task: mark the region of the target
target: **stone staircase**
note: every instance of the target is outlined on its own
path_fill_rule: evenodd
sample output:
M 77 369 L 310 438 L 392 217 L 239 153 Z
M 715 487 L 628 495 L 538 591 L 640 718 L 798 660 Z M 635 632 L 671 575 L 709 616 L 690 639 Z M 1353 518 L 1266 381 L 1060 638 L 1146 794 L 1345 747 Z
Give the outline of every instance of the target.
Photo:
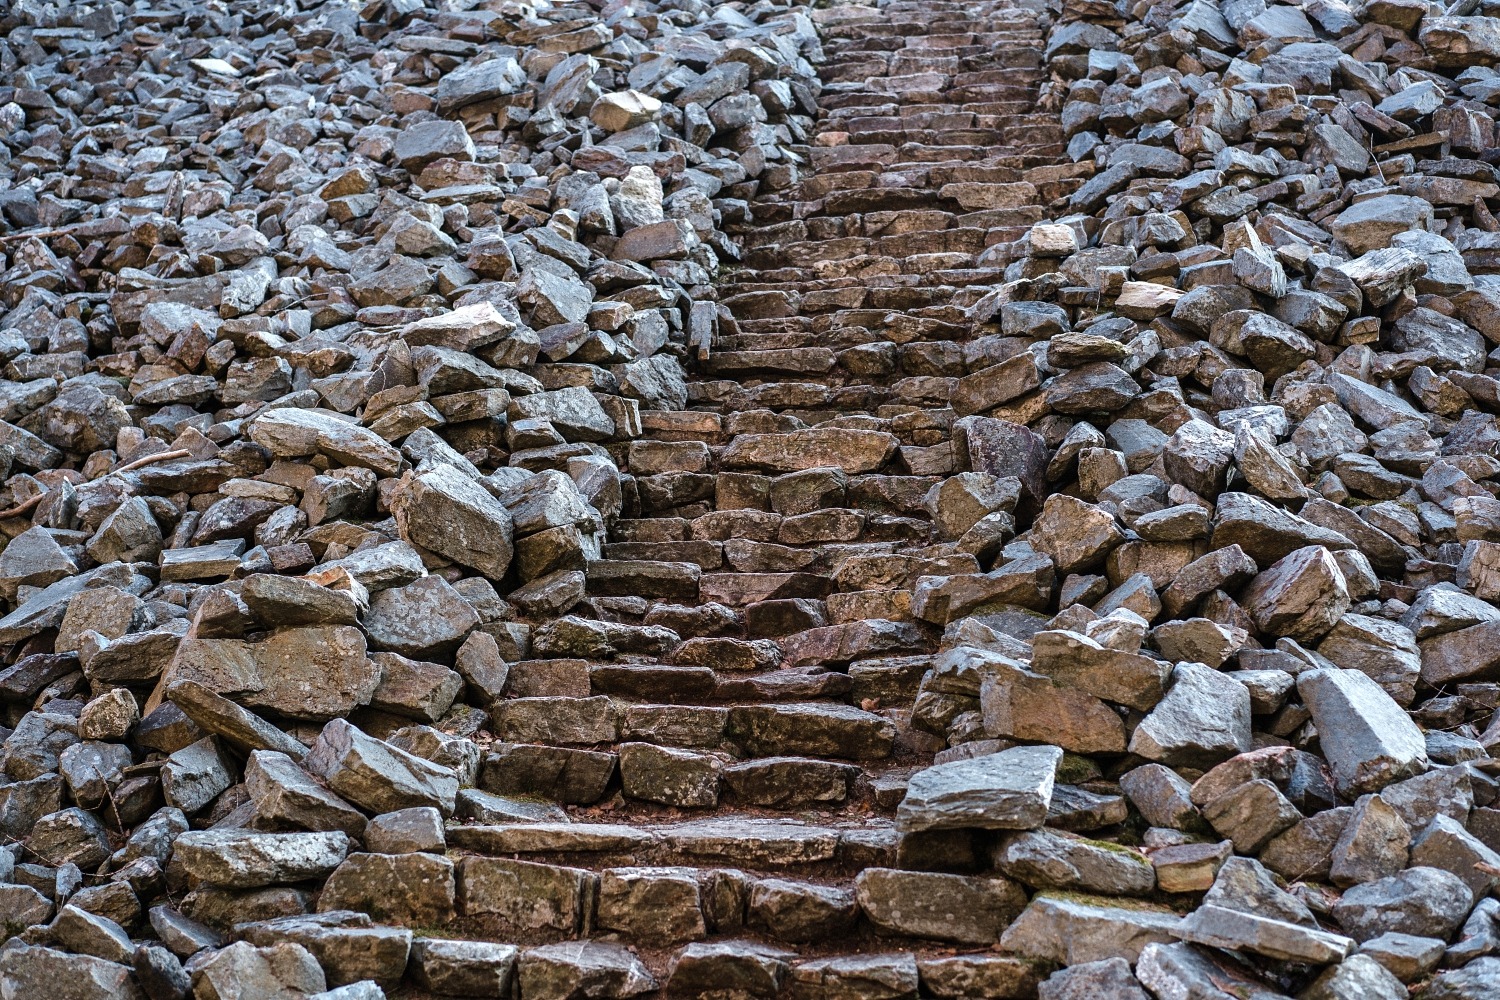
M 721 334 L 692 368 L 688 411 L 641 413 L 643 433 L 619 457 L 629 480 L 623 514 L 588 573 L 588 600 L 571 616 L 542 629 L 529 660 L 514 664 L 476 785 L 501 800 L 473 794 L 447 839 L 457 863 L 459 925 L 474 935 L 540 947 L 587 940 L 569 961 L 613 969 L 598 997 L 661 990 L 677 995 L 839 997 L 1032 996 L 1041 970 L 1003 954 L 953 955 L 954 948 L 990 946 L 1026 901 L 990 878 L 966 836 L 899 837 L 892 817 L 910 773 L 933 762 L 945 742 L 911 725 L 911 710 L 942 629 L 913 615 L 913 590 L 920 576 L 981 573 L 981 563 L 934 524 L 935 487 L 959 469 L 948 403 L 961 376 L 999 361 L 980 343 L 969 310 L 1002 277 L 1003 266 L 984 266 L 987 247 L 1018 240 L 1072 184 L 1057 120 L 1036 110 L 1047 19 L 1039 4 L 892 2 L 814 10 L 824 41 L 820 123 L 793 184 L 761 194 L 739 234 L 744 260 L 721 281 Z M 514 816 L 517 794 L 547 798 Z

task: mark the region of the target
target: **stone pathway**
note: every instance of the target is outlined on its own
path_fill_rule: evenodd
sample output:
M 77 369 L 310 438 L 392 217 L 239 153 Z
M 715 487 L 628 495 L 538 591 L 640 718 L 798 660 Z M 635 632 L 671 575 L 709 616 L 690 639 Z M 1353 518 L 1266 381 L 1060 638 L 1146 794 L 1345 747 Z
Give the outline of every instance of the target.
M 345 1000 L 701 998 L 708 1000 L 1493 1000 L 1500 967 L 1500 313 L 1500 0 L 1214 0 L 1119 5 L 1098 0 L 362 0 L 78 0 L 0 4 L 0 1000 Z
M 986 537 L 972 553 L 944 545 L 1017 498 L 952 491 L 958 466 L 948 404 L 957 379 L 983 350 L 968 312 L 1003 274 L 980 263 L 988 245 L 1018 239 L 1043 216 L 1040 202 L 1072 189 L 1056 118 L 1036 111 L 1045 20 L 1036 5 L 887 2 L 816 10 L 824 47 L 818 126 L 796 178 L 756 199 L 738 232 L 745 255 L 720 285 L 724 315 L 718 337 L 689 368 L 689 410 L 642 412 L 642 437 L 628 447 L 638 498 L 589 570 L 589 593 L 621 620 L 609 626 L 576 623 L 622 655 L 612 664 L 553 658 L 514 665 L 510 685 L 527 696 L 497 705 L 496 737 L 516 743 L 486 759 L 479 786 L 498 793 L 551 794 L 574 810 L 573 824 L 499 824 L 450 830 L 471 915 L 510 940 L 617 939 L 644 948 L 648 963 L 673 992 L 788 973 L 804 996 L 910 996 L 920 978 L 938 995 L 1027 996 L 1038 978 L 1027 962 L 994 955 L 930 955 L 935 943 L 979 947 L 994 941 L 1025 903 L 1012 884 L 972 875 L 976 860 L 954 838 L 900 838 L 891 818 L 913 770 L 929 765 L 944 740 L 911 725 L 912 706 L 945 619 L 913 614 L 918 578 L 979 573 Z M 596 811 L 617 752 L 624 806 Z M 664 660 L 651 654 L 659 625 L 686 639 Z M 538 786 L 536 759 L 546 753 L 556 782 Z M 475 885 L 496 886 L 493 915 Z

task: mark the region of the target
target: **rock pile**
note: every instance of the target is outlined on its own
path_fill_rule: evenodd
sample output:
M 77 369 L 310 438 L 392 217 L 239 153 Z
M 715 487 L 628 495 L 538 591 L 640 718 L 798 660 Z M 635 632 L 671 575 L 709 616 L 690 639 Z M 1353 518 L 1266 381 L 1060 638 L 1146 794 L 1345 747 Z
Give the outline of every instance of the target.
M 517 996 L 522 1000 L 635 997 L 1382 1000 L 1483 1000 L 1500 983 L 1500 353 L 1500 159 L 1494 155 L 1500 24 L 1484 3 L 1215 0 L 1118 6 L 1097 0 L 881 0 L 871 5 L 672 2 L 96 0 L 0 10 L 0 612 L 0 997 L 60 1000 Z

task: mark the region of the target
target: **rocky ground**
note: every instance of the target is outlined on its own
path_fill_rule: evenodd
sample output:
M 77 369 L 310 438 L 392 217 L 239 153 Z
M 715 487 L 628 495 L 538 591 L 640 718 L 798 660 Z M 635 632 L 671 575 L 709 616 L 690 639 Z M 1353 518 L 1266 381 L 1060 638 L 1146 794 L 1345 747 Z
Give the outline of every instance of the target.
M 1168 1000 L 1494 1000 L 1500 992 L 1500 351 L 1499 1 L 1190 0 L 871 0 L 858 4 L 483 0 L 146 0 L 57 4 L 18 0 L 0 8 L 0 760 L 0 990 L 3 1000 L 365 1000 L 394 997 Z

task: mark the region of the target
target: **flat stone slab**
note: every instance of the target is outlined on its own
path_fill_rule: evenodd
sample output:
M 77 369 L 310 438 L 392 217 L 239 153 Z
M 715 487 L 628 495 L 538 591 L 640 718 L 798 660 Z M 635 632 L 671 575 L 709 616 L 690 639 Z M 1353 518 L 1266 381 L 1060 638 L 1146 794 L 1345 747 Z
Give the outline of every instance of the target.
M 1023 746 L 980 757 L 935 765 L 912 776 L 897 812 L 897 826 L 904 834 L 926 830 L 969 828 L 1000 829 L 1033 829 L 1045 823 L 1051 800 L 1056 768 L 1064 753 L 1060 748 L 1050 746 Z

